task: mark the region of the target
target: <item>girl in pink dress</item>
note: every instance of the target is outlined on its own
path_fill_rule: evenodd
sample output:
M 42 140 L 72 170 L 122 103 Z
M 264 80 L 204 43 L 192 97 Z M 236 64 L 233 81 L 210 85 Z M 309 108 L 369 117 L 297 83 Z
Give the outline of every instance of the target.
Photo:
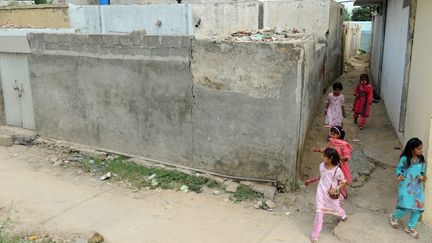
M 328 94 L 326 106 L 325 111 L 326 119 L 325 124 L 327 127 L 338 126 L 342 126 L 343 122 L 343 118 L 346 117 L 344 107 L 344 96 L 341 92 L 343 88 L 342 84 L 339 82 L 335 82 L 333 85 L 333 92 Z
M 366 74 L 362 74 L 360 77 L 360 84 L 355 88 L 354 92 L 355 97 L 356 97 L 354 102 L 353 109 L 354 114 L 353 115 L 354 123 L 358 122 L 359 115 L 360 116 L 360 120 L 359 127 L 361 131 L 364 127 L 366 120 L 367 117 L 369 117 L 370 111 L 370 107 L 372 103 L 373 99 L 373 88 L 371 84 L 370 86 L 369 80 L 369 76 Z
M 343 128 L 339 126 L 335 126 L 330 129 L 330 136 L 329 141 L 326 148 L 334 148 L 338 153 L 340 157 L 340 167 L 349 186 L 352 182 L 352 174 L 349 165 L 348 161 L 349 161 L 351 157 L 351 153 L 353 149 L 349 143 L 344 140 L 345 132 Z M 345 187 L 341 190 L 341 195 L 343 196 L 342 201 L 348 197 L 348 194 Z M 312 151 L 317 152 L 323 153 L 325 148 L 313 148 Z
M 341 208 L 339 199 L 336 197 L 339 192 L 345 185 L 346 181 L 339 165 L 340 160 L 338 152 L 332 148 L 326 148 L 323 153 L 323 158 L 324 162 L 320 164 L 320 176 L 317 178 L 310 178 L 305 184 L 311 183 L 314 181 L 319 180 L 316 195 L 316 214 L 313 229 L 311 235 L 311 242 L 317 242 L 322 229 L 324 213 L 334 214 L 340 217 L 342 221 L 346 221 L 347 217 L 343 208 Z M 331 193 L 332 197 L 329 197 Z

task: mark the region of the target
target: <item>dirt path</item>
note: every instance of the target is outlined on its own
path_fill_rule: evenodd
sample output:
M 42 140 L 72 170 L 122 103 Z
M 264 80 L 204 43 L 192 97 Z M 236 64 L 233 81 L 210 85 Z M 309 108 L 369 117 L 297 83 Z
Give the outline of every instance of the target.
M 107 181 L 102 182 L 86 174 L 79 173 L 77 168 L 62 169 L 50 163 L 51 151 L 47 148 L 18 146 L 0 147 L 0 223 L 8 217 L 12 219 L 8 229 L 20 234 L 33 233 L 45 233 L 63 239 L 84 239 L 94 230 L 105 236 L 106 242 L 177 242 L 231 242 L 240 243 L 309 242 L 309 235 L 314 217 L 315 185 L 291 194 L 279 194 L 275 199 L 277 206 L 273 212 L 254 209 L 253 202 L 243 203 L 235 203 L 228 200 L 228 194 L 212 195 L 210 191 L 199 194 L 170 191 L 141 190 L 135 193 L 124 185 Z M 349 189 L 350 197 L 344 206 L 349 216 L 348 223 L 339 223 L 335 218 L 327 217 L 324 229 L 319 242 L 429 242 L 432 237 L 432 229 L 422 225 L 418 226 L 421 237 L 420 241 L 413 240 L 401 230 L 393 230 L 388 224 L 388 216 L 394 207 L 397 185 L 392 168 L 397 162 L 399 151 L 394 149 L 399 145 L 385 112 L 383 104 L 379 103 L 372 106 L 372 118 L 368 121 L 366 129 L 360 132 L 349 117 L 345 122 L 347 139 L 355 147 L 351 167 L 360 187 Z M 353 101 L 352 91 L 359 74 L 365 70 L 365 57 L 353 60 L 354 70 L 343 75 L 340 79 L 343 83 L 348 112 Z M 304 149 L 309 152 L 312 147 L 325 145 L 327 135 L 323 126 L 324 117 L 320 114 L 315 120 Z M 305 178 L 310 175 L 316 174 L 321 158 L 319 154 L 306 152 L 303 159 L 302 170 Z

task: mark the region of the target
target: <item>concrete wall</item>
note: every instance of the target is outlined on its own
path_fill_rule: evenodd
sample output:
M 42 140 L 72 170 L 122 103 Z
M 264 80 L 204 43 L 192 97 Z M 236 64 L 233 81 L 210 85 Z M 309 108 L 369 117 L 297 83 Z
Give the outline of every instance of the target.
M 242 30 L 254 30 L 258 29 L 259 7 L 259 3 L 239 3 L 235 4 L 190 4 L 192 12 L 192 24 L 194 29 L 193 32 L 198 38 L 203 37 L 217 35 L 227 35 Z
M 432 157 L 432 105 L 431 107 L 432 99 L 430 95 L 432 90 L 432 82 L 430 79 L 430 51 L 425 51 L 431 49 L 430 45 L 432 42 L 432 34 L 430 30 L 430 23 L 432 23 L 432 2 L 428 0 L 418 0 L 417 5 L 412 56 L 406 116 L 406 123 L 404 135 L 404 144 L 412 137 L 418 137 L 424 142 L 424 153 L 428 162 L 428 178 L 432 178 L 432 169 L 431 165 Z M 432 222 L 432 198 L 431 194 L 432 184 L 430 179 L 426 183 L 426 209 L 424 215 L 425 221 Z
M 190 8 L 186 5 L 170 4 L 172 5 L 161 5 L 109 6 L 80 6 L 70 5 L 69 11 L 71 18 L 71 27 L 78 29 L 84 33 L 108 33 L 131 32 L 135 30 L 145 30 L 150 34 L 174 34 L 187 35 L 192 33 L 190 18 Z
M 353 57 L 360 47 L 361 33 L 361 28 L 359 24 L 352 23 L 348 22 L 344 22 L 344 60 L 347 61 L 352 57 Z
M 387 22 L 385 32 L 385 37 L 381 83 L 381 95 L 385 104 L 387 112 L 393 125 L 396 129 L 399 127 L 400 111 L 402 94 L 402 90 L 405 72 L 406 58 L 406 51 L 408 44 L 408 33 L 409 11 L 409 7 L 403 8 L 403 0 L 388 1 Z M 401 138 L 402 134 L 398 134 L 399 138 Z
M 324 69 L 325 75 L 324 79 L 325 83 L 325 87 L 331 83 L 335 80 L 341 75 L 343 66 L 343 47 L 344 43 L 343 34 L 343 24 L 341 14 L 341 6 L 332 0 L 329 15 L 329 34 L 327 37 L 327 46 L 326 63 Z
M 14 28 L 69 28 L 70 24 L 68 15 L 67 6 L 41 6 L 30 5 L 26 6 L 0 7 L 0 27 L 5 28 L 13 27 Z
M 381 85 L 381 77 L 382 65 L 383 51 L 384 37 L 385 21 L 386 9 L 382 9 L 382 13 L 375 13 L 373 20 L 372 38 L 370 58 L 370 71 L 372 80 L 374 87 L 378 91 L 380 91 Z
M 130 35 L 32 34 L 28 36 L 32 52 L 29 59 L 31 84 L 33 91 L 36 128 L 39 134 L 142 156 L 169 162 L 231 175 L 276 180 L 292 185 L 295 181 L 296 165 L 307 128 L 320 101 L 322 82 L 321 69 L 326 51 L 323 45 L 316 45 L 313 39 L 300 39 L 283 43 L 229 43 L 206 40 L 193 40 L 187 36 L 150 36 L 135 32 Z
M 290 0 L 285 1 L 263 1 L 263 8 L 264 12 L 263 21 L 264 27 L 281 27 L 288 29 L 296 28 L 296 29 L 310 33 L 316 33 L 323 36 L 329 28 L 329 17 L 331 0 L 302 0 L 298 1 Z

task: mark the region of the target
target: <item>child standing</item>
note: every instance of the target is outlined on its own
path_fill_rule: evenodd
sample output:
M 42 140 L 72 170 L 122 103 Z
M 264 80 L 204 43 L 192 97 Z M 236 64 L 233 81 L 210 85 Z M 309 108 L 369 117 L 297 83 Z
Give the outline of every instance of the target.
M 339 82 L 335 82 L 333 85 L 333 92 L 328 94 L 328 96 L 325 111 L 326 118 L 325 125 L 329 127 L 336 126 L 342 126 L 343 118 L 346 117 L 344 107 L 344 95 L 340 92 L 344 89 L 343 88 L 342 84 Z
M 411 216 L 405 229 L 405 231 L 417 239 L 419 235 L 415 228 L 424 209 L 424 187 L 422 183 L 426 181 L 427 179 L 425 175 L 425 161 L 422 153 L 423 145 L 421 140 L 417 138 L 413 138 L 408 141 L 400 158 L 400 162 L 396 169 L 396 173 L 399 182 L 398 199 L 396 209 L 392 215 L 390 215 L 390 223 L 392 227 L 397 228 L 399 227 L 399 220 L 405 216 L 409 212 L 411 212 Z
M 320 177 L 308 180 L 305 184 L 311 183 L 314 181 L 319 180 L 316 195 L 316 214 L 313 229 L 311 235 L 312 242 L 317 242 L 322 229 L 324 213 L 334 214 L 340 217 L 342 221 L 346 221 L 347 217 L 344 210 L 340 206 L 339 198 L 340 188 L 344 187 L 345 183 L 345 179 L 339 165 L 340 159 L 337 151 L 332 148 L 326 148 L 323 152 L 323 158 L 324 162 L 320 164 L 319 171 L 320 169 Z
M 327 148 L 334 148 L 338 153 L 340 157 L 340 163 L 339 165 L 346 180 L 349 186 L 352 182 L 352 176 L 349 165 L 348 161 L 349 161 L 351 157 L 352 147 L 349 143 L 344 140 L 345 136 L 345 132 L 343 128 L 339 126 L 333 126 L 330 130 L 330 136 L 329 141 L 327 145 Z M 342 196 L 346 199 L 348 196 L 345 186 L 341 192 Z M 319 152 L 323 153 L 325 148 L 313 148 L 312 151 L 315 152 Z
M 361 74 L 360 79 L 360 83 L 355 89 L 355 99 L 353 109 L 354 115 L 353 113 L 354 123 L 357 123 L 358 118 L 360 115 L 360 119 L 359 128 L 362 130 L 364 127 L 366 120 L 367 117 L 369 117 L 370 109 L 373 99 L 373 89 L 369 82 L 369 76 L 366 74 Z

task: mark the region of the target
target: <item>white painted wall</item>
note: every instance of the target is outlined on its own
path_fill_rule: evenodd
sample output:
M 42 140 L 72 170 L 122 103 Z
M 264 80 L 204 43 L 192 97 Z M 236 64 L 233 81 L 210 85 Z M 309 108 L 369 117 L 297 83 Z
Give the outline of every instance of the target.
M 380 87 L 380 71 L 382 62 L 383 54 L 383 41 L 384 37 L 385 19 L 385 12 L 380 15 L 377 13 L 375 13 L 373 24 L 372 37 L 372 44 L 370 56 L 370 69 L 372 81 L 375 87 Z
M 397 129 L 399 126 L 400 112 L 402 92 L 403 83 L 405 71 L 406 54 L 408 35 L 409 7 L 403 8 L 403 0 L 393 0 L 388 3 L 387 23 L 385 33 L 385 40 L 383 58 L 383 65 L 381 85 L 381 95 L 384 101 L 387 112 L 393 125 Z M 398 135 L 401 140 L 402 135 L 398 134 Z

